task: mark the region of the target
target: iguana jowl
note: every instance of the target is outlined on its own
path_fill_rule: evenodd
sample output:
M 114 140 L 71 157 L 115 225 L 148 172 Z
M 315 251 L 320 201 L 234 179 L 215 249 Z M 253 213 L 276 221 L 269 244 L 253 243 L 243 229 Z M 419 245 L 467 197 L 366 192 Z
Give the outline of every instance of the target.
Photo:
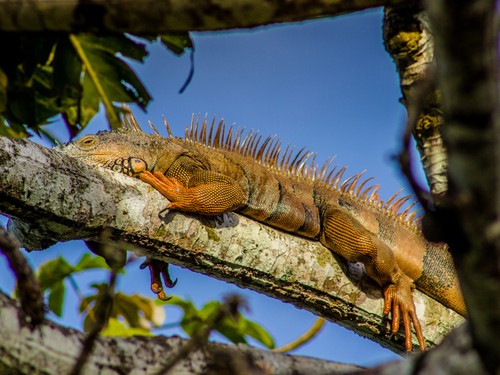
M 292 157 L 293 149 L 288 153 L 288 146 L 280 162 L 281 143 L 270 137 L 259 147 L 258 133 L 250 132 L 243 141 L 241 130 L 233 138 L 231 126 L 226 137 L 223 120 L 216 129 L 204 120 L 198 133 L 198 123 L 186 129 L 185 139 L 173 138 L 167 123 L 169 138 L 161 137 L 153 126 L 156 135 L 145 134 L 131 115 L 126 115 L 121 129 L 84 136 L 59 148 L 65 153 L 87 162 L 135 177 L 152 185 L 170 201 L 166 208 L 208 215 L 215 215 L 235 211 L 274 227 L 319 241 L 330 250 L 351 262 L 363 262 L 369 276 L 382 287 L 385 301 L 384 314 L 393 313 L 392 330 L 397 332 L 402 317 L 405 329 L 407 350 L 411 350 L 411 320 L 413 322 L 421 350 L 425 350 L 425 342 L 413 302 L 412 291 L 415 287 L 462 315 L 467 314 L 451 256 L 444 246 L 426 241 L 418 228 L 418 221 L 409 209 L 397 214 L 399 208 L 411 197 L 404 197 L 394 201 L 397 194 L 384 204 L 377 198 L 378 185 L 363 189 L 367 181 L 360 183 L 362 172 L 340 183 L 345 167 L 332 176 L 333 171 L 327 175 L 329 161 L 318 171 L 313 161 L 307 166 L 311 153 L 301 151 Z M 166 269 L 156 263 L 151 263 L 152 289 L 156 294 L 162 292 L 160 272 L 167 276 L 166 286 L 173 286 Z

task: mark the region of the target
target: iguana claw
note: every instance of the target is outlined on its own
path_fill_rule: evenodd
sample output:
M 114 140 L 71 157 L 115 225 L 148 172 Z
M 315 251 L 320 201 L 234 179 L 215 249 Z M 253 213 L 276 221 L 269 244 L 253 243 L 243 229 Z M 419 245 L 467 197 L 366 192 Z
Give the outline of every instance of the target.
M 384 314 L 387 315 L 392 310 L 392 332 L 393 334 L 399 330 L 401 313 L 403 319 L 403 323 L 405 331 L 405 347 L 409 353 L 412 349 L 412 343 L 411 320 L 413 324 L 422 353 L 426 350 L 426 346 L 420 323 L 416 313 L 416 311 L 412 295 L 412 284 L 410 279 L 406 275 L 401 275 L 401 277 L 394 283 L 388 285 L 383 288 L 385 302 L 384 307 Z
M 166 301 L 172 297 L 167 297 L 164 291 L 162 282 L 161 277 L 163 277 L 164 284 L 168 288 L 173 288 L 176 284 L 178 280 L 177 279 L 173 282 L 170 277 L 168 269 L 169 264 L 164 262 L 149 258 L 147 258 L 145 262 L 141 264 L 140 269 L 149 268 L 151 276 L 151 289 L 153 293 L 157 294 L 159 299 Z

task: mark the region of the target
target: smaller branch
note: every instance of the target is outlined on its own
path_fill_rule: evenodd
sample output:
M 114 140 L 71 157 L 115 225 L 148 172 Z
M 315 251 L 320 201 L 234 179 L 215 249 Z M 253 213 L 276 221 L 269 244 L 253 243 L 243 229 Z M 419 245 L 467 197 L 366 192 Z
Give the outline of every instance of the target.
M 79 375 L 92 352 L 97 338 L 98 338 L 99 334 L 108 322 L 109 316 L 114 298 L 114 290 L 118 269 L 112 269 L 109 284 L 107 288 L 105 296 L 95 314 L 95 322 L 94 326 L 85 339 L 81 353 L 70 374 L 71 375 Z
M 434 68 L 428 68 L 424 79 L 420 82 L 413 99 L 408 108 L 408 119 L 406 129 L 403 138 L 403 148 L 398 157 L 402 170 L 410 184 L 419 202 L 426 213 L 428 212 L 431 207 L 434 207 L 431 194 L 429 193 L 418 184 L 412 174 L 412 162 L 409 154 L 411 137 L 416 128 L 426 101 L 427 96 L 435 89 L 435 78 L 436 72 Z
M 43 321 L 45 313 L 43 299 L 43 293 L 40 285 L 33 271 L 21 251 L 19 242 L 13 237 L 0 225 L 0 249 L 7 258 L 10 266 L 17 278 L 17 287 L 23 312 L 29 316 L 31 320 L 31 324 L 35 326 Z
M 272 349 L 272 351 L 285 353 L 295 349 L 304 344 L 313 338 L 321 329 L 325 323 L 325 319 L 319 317 L 315 322 L 311 328 L 297 339 L 292 342 L 285 345 L 279 348 Z
M 84 306 L 85 310 L 88 314 L 94 323 L 96 323 L 96 318 L 94 312 L 85 298 L 82 294 L 72 275 L 69 275 L 68 278 L 73 288 L 80 299 L 80 301 Z

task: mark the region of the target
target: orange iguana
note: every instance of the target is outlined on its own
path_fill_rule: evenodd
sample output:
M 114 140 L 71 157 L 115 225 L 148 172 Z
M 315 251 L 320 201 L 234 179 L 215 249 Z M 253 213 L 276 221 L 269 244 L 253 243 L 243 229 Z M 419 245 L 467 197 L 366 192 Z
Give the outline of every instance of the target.
M 403 197 L 393 202 L 397 194 L 384 204 L 377 198 L 378 185 L 363 189 L 367 181 L 359 183 L 362 173 L 340 183 L 345 167 L 332 176 L 333 170 L 327 176 L 328 160 L 319 171 L 314 165 L 314 159 L 307 165 L 312 153 L 300 151 L 292 158 L 293 147 L 289 153 L 287 148 L 280 162 L 281 143 L 270 137 L 259 147 L 260 138 L 252 131 L 242 141 L 242 131 L 236 131 L 235 137 L 231 126 L 226 137 L 223 120 L 216 129 L 204 121 L 198 134 L 198 122 L 186 131 L 185 139 L 173 138 L 167 123 L 169 138 L 161 137 L 152 124 L 155 135 L 145 134 L 131 115 L 126 115 L 121 129 L 85 136 L 60 148 L 63 152 L 84 161 L 138 178 L 152 185 L 170 201 L 167 208 L 207 215 L 215 215 L 235 211 L 268 225 L 308 238 L 318 240 L 329 249 L 349 261 L 363 263 L 369 276 L 382 287 L 385 301 L 384 314 L 393 313 L 392 331 L 397 332 L 402 317 L 405 330 L 407 350 L 411 350 L 411 320 L 415 328 L 421 350 L 425 350 L 425 342 L 415 308 L 412 295 L 414 286 L 462 315 L 467 314 L 451 256 L 444 246 L 426 241 L 418 228 L 418 220 L 409 208 L 400 214 L 396 212 L 411 197 Z M 173 286 L 166 268 L 149 262 L 152 278 L 152 291 L 164 295 L 159 273 L 164 273 L 167 286 Z

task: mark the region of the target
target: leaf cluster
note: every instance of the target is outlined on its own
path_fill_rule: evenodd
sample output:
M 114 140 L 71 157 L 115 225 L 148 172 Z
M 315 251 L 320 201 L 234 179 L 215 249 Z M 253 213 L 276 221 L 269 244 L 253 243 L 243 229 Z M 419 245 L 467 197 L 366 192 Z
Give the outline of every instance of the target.
M 235 311 L 216 321 L 223 305 L 218 301 L 210 301 L 198 310 L 192 301 L 174 296 L 168 301 L 155 300 L 137 294 L 129 295 L 118 291 L 114 296 L 108 322 L 101 334 L 109 336 L 129 336 L 138 335 L 153 336 L 152 329 L 179 326 L 191 337 L 209 326 L 234 343 L 247 343 L 246 337 L 251 337 L 270 349 L 274 348 L 274 340 L 268 332 L 258 324 L 244 317 L 240 311 Z M 66 291 L 65 282 L 69 282 L 80 296 L 81 300 L 79 308 L 79 312 L 85 316 L 83 326 L 85 332 L 90 332 L 94 325 L 99 310 L 106 300 L 108 292 L 106 283 L 90 285 L 96 292 L 83 298 L 73 276 L 84 271 L 92 269 L 102 269 L 111 271 L 104 258 L 85 253 L 75 265 L 71 265 L 61 256 L 43 263 L 37 270 L 37 276 L 43 291 L 48 291 L 48 308 L 59 318 L 62 314 Z M 179 306 L 185 313 L 179 323 L 162 326 L 165 316 L 164 305 Z
M 48 291 L 48 307 L 54 314 L 60 317 L 62 315 L 62 311 L 65 295 L 65 280 L 69 279 L 74 284 L 73 275 L 89 269 L 101 269 L 110 270 L 104 259 L 104 258 L 85 253 L 75 266 L 70 265 L 64 258 L 60 256 L 55 259 L 47 261 L 40 266 L 37 272 L 37 276 L 43 291 Z
M 226 316 L 214 324 L 214 330 L 218 332 L 235 344 L 240 343 L 247 343 L 245 337 L 248 336 L 253 338 L 268 348 L 271 349 L 275 347 L 274 341 L 270 334 L 262 327 L 256 323 L 247 319 L 238 311 L 234 314 Z M 196 333 L 204 329 L 207 325 L 211 325 L 214 320 L 218 315 L 222 305 L 219 301 L 210 301 L 201 308 L 197 309 L 191 300 L 184 300 L 174 295 L 169 301 L 157 301 L 157 304 L 164 305 L 174 305 L 179 307 L 185 312 L 180 324 L 183 330 L 191 337 Z
M 143 62 L 148 53 L 145 44 L 158 38 L 147 38 L 128 35 L 99 36 L 87 34 L 74 35 L 70 34 L 43 36 L 24 34 L 0 34 L 0 134 L 13 138 L 29 137 L 28 128 L 39 135 L 43 134 L 54 142 L 54 138 L 42 127 L 53 117 L 60 113 L 72 138 L 76 136 L 88 123 L 98 111 L 101 101 L 105 106 L 108 120 L 112 128 L 119 126 L 119 115 L 123 109 L 111 103 L 136 103 L 144 110 L 152 98 L 129 64 L 129 60 Z M 186 48 L 193 48 L 189 34 L 161 36 L 160 41 L 175 54 L 181 55 Z

